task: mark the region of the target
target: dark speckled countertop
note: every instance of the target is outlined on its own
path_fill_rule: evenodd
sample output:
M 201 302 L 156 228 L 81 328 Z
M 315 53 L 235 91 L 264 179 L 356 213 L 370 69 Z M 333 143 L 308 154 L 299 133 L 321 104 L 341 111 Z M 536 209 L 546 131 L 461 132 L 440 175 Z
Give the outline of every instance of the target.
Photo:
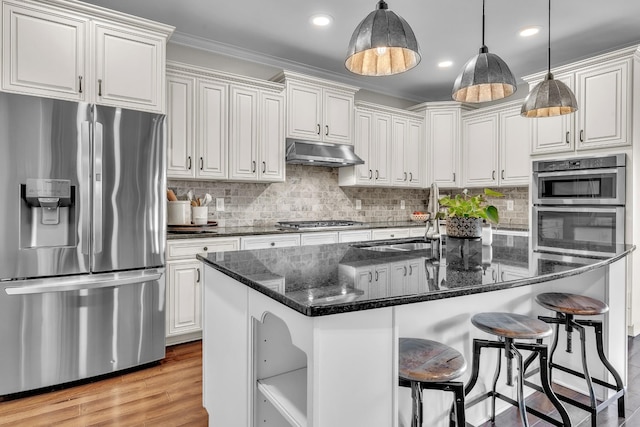
M 382 222 L 365 222 L 361 225 L 344 227 L 322 228 L 309 228 L 300 230 L 292 229 L 281 229 L 274 225 L 270 226 L 223 227 L 209 226 L 200 228 L 193 226 L 193 231 L 188 233 L 175 233 L 168 231 L 167 236 L 168 240 L 221 237 L 245 236 L 271 234 L 302 233 L 312 232 L 345 231 L 364 229 L 397 228 L 418 227 L 425 227 L 425 224 L 412 221 L 384 221 Z M 500 230 L 527 231 L 526 229 L 518 228 L 512 228 L 500 225 L 493 230 Z
M 528 237 L 494 234 L 492 246 L 482 246 L 481 241 L 450 239 L 441 252 L 428 249 L 403 252 L 387 252 L 367 250 L 364 245 L 382 245 L 381 241 L 374 242 L 348 243 L 216 253 L 197 257 L 207 265 L 307 316 L 317 316 L 384 307 L 505 289 L 563 278 L 603 266 L 622 258 L 636 247 L 622 244 L 610 258 L 573 258 L 541 253 L 529 253 Z M 400 243 L 419 239 L 397 239 L 387 243 Z

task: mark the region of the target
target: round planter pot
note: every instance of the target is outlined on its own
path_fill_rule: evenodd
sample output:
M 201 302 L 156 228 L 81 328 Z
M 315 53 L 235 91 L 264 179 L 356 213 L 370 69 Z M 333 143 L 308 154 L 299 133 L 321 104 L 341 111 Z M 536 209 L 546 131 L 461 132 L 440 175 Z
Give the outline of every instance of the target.
M 453 217 L 448 217 L 446 220 L 446 228 L 447 236 L 462 238 L 474 238 L 482 236 L 482 218 Z

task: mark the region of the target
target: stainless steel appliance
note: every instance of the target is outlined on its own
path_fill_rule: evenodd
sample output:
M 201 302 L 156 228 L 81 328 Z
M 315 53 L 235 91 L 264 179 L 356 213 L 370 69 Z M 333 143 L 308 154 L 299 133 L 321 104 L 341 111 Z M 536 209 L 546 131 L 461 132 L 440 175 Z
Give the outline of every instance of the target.
M 0 283 L 0 396 L 94 376 L 158 360 L 164 357 L 164 329 L 165 175 L 164 116 L 87 104 L 0 93 L 0 186 L 4 197 L 0 207 Z
M 299 139 L 286 138 L 286 162 L 289 164 L 301 164 L 315 166 L 340 167 L 350 166 L 364 164 L 363 160 L 355 154 L 354 149 L 352 145 L 298 140 Z
M 624 243 L 626 158 L 624 154 L 556 161 L 533 161 L 532 210 L 532 227 L 533 249 L 564 254 L 605 256 L 616 251 L 616 246 Z
M 313 220 L 311 221 L 282 221 L 277 223 L 278 228 L 287 229 L 302 229 L 325 228 L 338 228 L 358 226 L 364 224 L 361 222 L 349 220 Z

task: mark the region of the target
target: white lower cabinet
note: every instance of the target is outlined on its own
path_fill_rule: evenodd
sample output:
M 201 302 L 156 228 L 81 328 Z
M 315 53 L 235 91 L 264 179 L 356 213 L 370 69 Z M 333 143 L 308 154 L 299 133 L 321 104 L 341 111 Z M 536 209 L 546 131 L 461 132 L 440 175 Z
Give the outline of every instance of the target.
M 315 245 L 320 244 L 324 244 L 339 243 L 339 237 L 338 232 L 315 232 L 313 233 L 305 233 L 301 234 L 301 246 Z
M 232 238 L 189 239 L 169 241 L 167 245 L 166 338 L 167 345 L 199 339 L 202 332 L 202 263 L 196 259 L 196 254 L 203 254 L 235 250 L 239 249 L 239 238 Z
M 424 260 L 422 257 L 415 259 L 400 261 L 390 264 L 389 296 L 395 296 L 406 295 L 425 291 L 427 282 L 426 278 Z
M 366 241 L 371 240 L 371 230 L 352 230 L 350 231 L 342 231 L 338 232 L 339 243 L 355 242 L 362 241 Z
M 271 248 L 276 248 L 300 246 L 300 240 L 301 242 L 300 234 L 283 234 L 281 235 L 266 235 L 243 237 L 240 240 L 240 248 L 243 250 L 251 250 Z
M 385 228 L 383 229 L 373 229 L 371 232 L 372 235 L 371 240 L 384 240 L 398 238 L 406 238 L 411 237 L 411 232 L 412 228 Z
M 390 272 L 390 266 L 387 264 L 381 265 L 356 267 L 353 272 L 355 279 L 355 287 L 363 291 L 363 299 L 383 298 L 388 296 L 388 288 Z

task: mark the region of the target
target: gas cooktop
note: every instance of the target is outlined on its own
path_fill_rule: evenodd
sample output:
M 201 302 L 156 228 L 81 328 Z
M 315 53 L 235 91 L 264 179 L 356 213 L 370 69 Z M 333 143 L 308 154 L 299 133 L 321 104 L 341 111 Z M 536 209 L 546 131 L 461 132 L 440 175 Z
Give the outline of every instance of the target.
M 346 227 L 353 226 L 359 226 L 363 224 L 362 222 L 349 220 L 320 220 L 316 221 L 288 221 L 278 222 L 277 225 L 279 228 L 288 229 L 299 229 L 322 228 Z

